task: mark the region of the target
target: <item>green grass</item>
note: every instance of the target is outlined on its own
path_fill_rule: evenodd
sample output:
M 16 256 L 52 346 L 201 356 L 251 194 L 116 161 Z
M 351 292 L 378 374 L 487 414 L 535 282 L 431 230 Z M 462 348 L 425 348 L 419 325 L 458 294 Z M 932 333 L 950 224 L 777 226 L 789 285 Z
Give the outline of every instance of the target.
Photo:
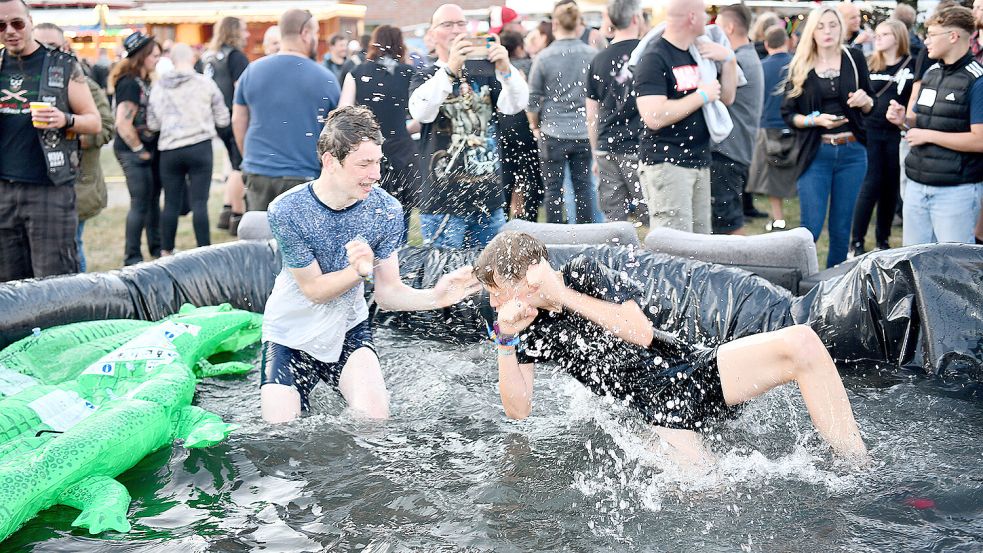
M 110 147 L 104 147 L 101 152 L 103 168 L 110 197 L 109 206 L 97 216 L 87 221 L 83 240 L 89 271 L 94 272 L 116 269 L 122 267 L 124 240 L 125 220 L 128 209 L 129 197 L 121 170 Z M 215 179 L 210 190 L 209 209 L 209 222 L 211 229 L 211 239 L 213 244 L 235 240 L 227 232 L 216 229 L 215 225 L 223 203 L 224 184 L 221 180 L 224 161 L 224 151 L 220 145 L 216 148 Z M 175 245 L 178 251 L 192 250 L 196 245 L 191 224 L 191 215 L 180 217 Z M 785 200 L 784 210 L 789 229 L 799 226 L 801 220 L 798 199 Z M 414 211 L 411 220 L 409 232 L 409 243 L 416 246 L 422 243 L 418 214 Z M 752 235 L 765 233 L 766 219 L 747 219 L 745 223 L 745 232 Z M 816 244 L 820 268 L 824 267 L 828 250 L 828 236 L 825 230 Z M 900 247 L 901 239 L 900 229 L 894 229 L 890 241 L 892 247 Z M 755 203 L 759 211 L 768 212 L 767 198 L 756 198 Z M 874 245 L 873 222 L 868 230 L 867 241 L 868 249 Z M 648 231 L 648 227 L 643 225 L 637 229 L 641 240 Z M 146 249 L 144 236 L 144 258 L 150 260 L 149 253 Z

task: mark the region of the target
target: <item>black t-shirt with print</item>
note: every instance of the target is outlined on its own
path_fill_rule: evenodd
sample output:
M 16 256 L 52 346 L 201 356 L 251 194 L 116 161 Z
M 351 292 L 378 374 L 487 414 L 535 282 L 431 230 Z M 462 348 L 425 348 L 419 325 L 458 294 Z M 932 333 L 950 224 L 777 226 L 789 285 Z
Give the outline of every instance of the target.
M 420 149 L 423 179 L 420 198 L 420 208 L 423 213 L 462 216 L 482 213 L 487 215 L 504 205 L 504 198 L 497 140 L 498 111 L 496 106 L 502 86 L 494 76 L 471 76 L 468 81 L 472 92 L 461 95 L 461 82 L 455 81 L 452 92 L 444 102 L 435 120 L 422 125 Z M 410 95 L 439 71 L 445 71 L 441 66 L 431 66 L 415 72 L 410 85 Z
M 588 98 L 599 102 L 598 127 L 598 150 L 623 154 L 636 154 L 638 150 L 638 141 L 643 126 L 637 108 L 631 75 L 625 66 L 632 52 L 638 44 L 640 40 L 624 40 L 613 44 L 598 54 L 591 63 L 588 84 Z
M 898 127 L 886 119 L 887 111 L 891 101 L 895 101 L 906 107 L 910 98 L 915 77 L 915 60 L 906 57 L 897 63 L 879 71 L 870 71 L 870 77 L 871 85 L 875 94 L 875 103 L 874 107 L 864 120 L 868 131 L 875 130 L 893 133 L 900 133 Z
M 37 184 L 51 184 L 44 160 L 44 153 L 39 140 L 37 131 L 33 126 L 29 102 L 37 101 L 42 70 L 46 52 L 45 48 L 38 48 L 35 52 L 24 58 L 18 58 L 8 53 L 4 53 L 4 59 L 0 74 L 0 178 L 17 182 Z
M 652 96 L 665 96 L 670 100 L 680 99 L 696 92 L 701 79 L 699 70 L 693 58 L 687 51 L 679 49 L 662 37 L 646 49 L 634 71 L 634 84 L 637 97 Z M 682 120 L 656 131 L 646 128 L 640 140 L 639 153 L 642 162 L 651 165 L 667 162 L 681 167 L 696 168 L 707 167 L 710 163 L 710 135 L 702 109 L 697 109 Z
M 651 422 L 670 427 L 693 428 L 693 423 L 706 417 L 715 406 L 692 405 L 684 422 L 665 419 L 667 402 L 688 401 L 693 383 L 679 383 L 687 377 L 693 376 L 694 366 L 699 363 L 713 363 L 713 378 L 720 379 L 715 370 L 715 350 L 694 347 L 661 332 L 648 348 L 625 341 L 580 314 L 565 309 L 560 312 L 541 310 L 535 320 L 519 335 L 521 342 L 516 354 L 518 363 L 552 363 L 568 373 L 598 395 L 609 395 L 635 409 Z M 590 258 L 578 256 L 560 268 L 564 284 L 577 292 L 615 304 L 633 301 L 646 313 L 647 303 L 640 284 L 623 273 L 619 273 Z

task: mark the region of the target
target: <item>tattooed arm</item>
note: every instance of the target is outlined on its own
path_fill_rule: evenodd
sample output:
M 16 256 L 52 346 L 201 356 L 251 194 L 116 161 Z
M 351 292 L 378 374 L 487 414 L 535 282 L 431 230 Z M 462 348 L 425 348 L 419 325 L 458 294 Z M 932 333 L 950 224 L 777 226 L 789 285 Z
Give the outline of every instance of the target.
M 80 134 L 95 134 L 99 132 L 102 125 L 102 121 L 84 74 L 80 70 L 74 72 L 68 86 L 68 96 L 69 110 L 74 116 L 74 126 L 70 129 Z

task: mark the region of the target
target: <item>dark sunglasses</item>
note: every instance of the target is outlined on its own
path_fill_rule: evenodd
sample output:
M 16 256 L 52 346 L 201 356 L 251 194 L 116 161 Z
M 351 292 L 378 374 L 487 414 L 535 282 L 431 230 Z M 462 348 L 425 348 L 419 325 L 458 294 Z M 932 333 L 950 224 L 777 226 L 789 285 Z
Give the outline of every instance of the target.
M 25 30 L 26 25 L 26 21 L 22 19 L 12 19 L 9 23 L 10 27 L 17 31 Z M 4 32 L 7 30 L 8 22 L 4 21 L 0 21 L 0 32 Z

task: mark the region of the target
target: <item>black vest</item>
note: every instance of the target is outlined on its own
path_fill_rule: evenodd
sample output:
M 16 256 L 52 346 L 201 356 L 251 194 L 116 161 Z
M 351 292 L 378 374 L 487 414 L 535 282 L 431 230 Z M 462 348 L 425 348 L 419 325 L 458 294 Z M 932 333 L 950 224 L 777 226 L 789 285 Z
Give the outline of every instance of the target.
M 80 160 L 78 134 L 71 130 L 47 128 L 36 128 L 38 139 L 41 144 L 49 177 L 55 185 L 73 185 L 79 171 Z M 71 112 L 69 104 L 68 89 L 77 62 L 73 56 L 67 53 L 45 47 L 46 55 L 43 63 L 37 100 L 51 103 L 56 108 L 67 114 Z M 6 58 L 5 48 L 0 55 L 0 67 Z
M 222 93 L 227 106 L 231 106 L 233 102 L 234 82 L 229 64 L 229 56 L 233 50 L 232 46 L 223 45 L 218 52 L 209 50 L 204 53 L 202 59 L 204 69 L 203 74 L 214 80 Z
M 969 54 L 950 66 L 938 63 L 929 68 L 921 82 L 921 90 L 917 101 L 916 127 L 950 133 L 970 132 L 970 91 L 975 81 L 983 75 L 983 67 Z M 933 144 L 913 147 L 905 160 L 906 176 L 918 183 L 935 186 L 952 186 L 983 181 L 983 154 L 959 152 Z

